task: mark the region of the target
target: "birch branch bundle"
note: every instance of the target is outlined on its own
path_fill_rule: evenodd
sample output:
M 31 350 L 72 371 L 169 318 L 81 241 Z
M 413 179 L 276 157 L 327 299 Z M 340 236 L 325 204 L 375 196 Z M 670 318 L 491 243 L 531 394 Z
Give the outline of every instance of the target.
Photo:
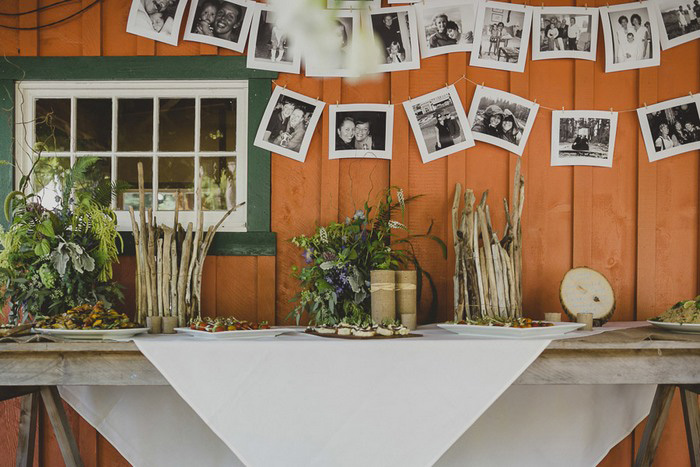
M 202 176 L 200 172 L 196 198 L 200 202 L 196 228 L 190 221 L 185 232 L 179 221 L 179 213 L 180 191 L 176 193 L 175 221 L 172 227 L 164 225 L 158 226 L 151 209 L 145 209 L 145 195 L 143 165 L 139 162 L 138 167 L 139 199 L 140 203 L 139 215 L 137 220 L 133 207 L 129 207 L 136 250 L 136 286 L 137 322 L 144 324 L 147 316 L 177 316 L 179 326 L 185 326 L 191 318 L 201 314 L 201 286 L 204 262 L 217 230 L 228 217 L 245 203 L 235 205 L 225 213 L 217 224 L 204 230 L 202 198 Z
M 453 247 L 455 251 L 454 300 L 454 321 L 490 316 L 510 318 L 522 316 L 522 253 L 521 220 L 524 203 L 524 178 L 520 172 L 520 161 L 518 161 L 515 173 L 512 206 L 504 199 L 505 216 L 506 220 L 503 237 L 499 240 L 498 235 L 494 230 L 487 201 L 488 191 L 484 192 L 478 206 L 474 206 L 476 199 L 473 190 L 467 188 L 462 196 L 462 186 L 457 183 L 452 208 Z

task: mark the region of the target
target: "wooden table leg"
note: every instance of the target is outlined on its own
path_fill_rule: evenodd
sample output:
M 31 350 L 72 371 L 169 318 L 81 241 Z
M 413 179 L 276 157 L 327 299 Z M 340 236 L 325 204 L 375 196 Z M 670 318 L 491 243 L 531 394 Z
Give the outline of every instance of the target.
M 651 467 L 668 415 L 670 407 L 675 390 L 676 385 L 658 385 L 647 421 L 634 466 L 637 467 Z
M 698 394 L 692 390 L 681 386 L 680 388 L 687 439 L 691 465 L 693 467 L 700 467 L 700 408 L 698 402 Z
M 41 388 L 40 392 L 50 420 L 60 449 L 67 467 L 83 467 L 83 463 L 81 459 L 79 449 L 69 424 L 58 390 L 56 386 L 45 386 Z
M 33 467 L 34 453 L 37 425 L 38 403 L 39 392 L 35 392 L 24 396 L 22 400 L 19 422 L 19 430 L 18 443 L 16 457 L 16 467 Z

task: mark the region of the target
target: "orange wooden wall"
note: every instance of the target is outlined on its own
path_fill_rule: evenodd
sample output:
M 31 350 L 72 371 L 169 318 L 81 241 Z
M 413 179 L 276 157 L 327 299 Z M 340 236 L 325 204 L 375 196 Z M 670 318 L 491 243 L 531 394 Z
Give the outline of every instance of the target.
M 560 279 L 571 266 L 587 265 L 602 271 L 611 280 L 618 297 L 617 320 L 647 319 L 680 299 L 693 297 L 698 289 L 698 150 L 652 164 L 648 163 L 635 113 L 620 114 L 614 168 L 549 167 L 551 114 L 541 109 L 522 160 L 526 183 L 526 204 L 524 214 L 524 300 L 526 313 L 533 317 L 560 310 L 557 293 Z M 402 186 L 408 194 L 426 195 L 407 210 L 408 227 L 421 232 L 434 220 L 434 232 L 450 243 L 450 207 L 456 181 L 481 192 L 488 187 L 497 229 L 503 228 L 502 198 L 510 195 L 516 156 L 486 144 L 425 165 L 421 161 L 402 108 L 396 110 L 393 160 L 327 160 L 327 114 L 319 126 L 304 164 L 274 155 L 272 161 L 272 229 L 278 233 L 278 258 L 211 257 L 205 266 L 204 307 L 208 315 L 234 315 L 251 320 L 269 316 L 275 304 L 277 323 L 283 323 L 292 306 L 289 301 L 298 288 L 290 273 L 292 265 L 301 265 L 300 252 L 286 241 L 296 234 L 311 233 L 316 225 L 344 217 L 389 184 Z M 572 109 L 627 109 L 700 91 L 700 40 L 662 52 L 661 67 L 604 74 L 604 48 L 601 36 L 597 61 L 549 60 L 528 63 L 524 74 L 468 67 L 468 54 L 460 53 L 423 60 L 421 70 L 385 74 L 375 81 L 355 85 L 340 79 L 311 79 L 295 75 L 281 75 L 278 81 L 293 90 L 334 103 L 398 103 L 436 89 L 465 75 L 473 81 L 515 93 L 549 107 Z M 228 50 L 184 41 L 178 48 L 125 34 L 129 0 L 104 0 L 81 17 L 47 30 L 19 32 L 0 29 L 0 55 L 15 56 L 232 55 Z M 70 410 L 72 423 L 87 465 L 109 466 L 126 464 L 119 454 L 83 420 Z M 439 319 L 450 318 L 453 257 L 443 260 L 435 246 L 426 242 L 418 246 L 421 262 L 437 279 L 441 308 Z M 689 466 L 679 405 L 676 400 L 657 457 L 656 466 Z M 18 402 L 0 403 L 3 427 L 0 431 L 0 467 L 13 464 L 16 439 Z M 63 464 L 46 416 L 41 417 L 39 465 Z M 25 27 L 50 22 L 78 9 L 77 3 L 16 19 L 2 17 L 1 22 Z M 631 466 L 635 446 L 641 436 L 640 428 L 617 446 L 602 464 L 608 466 Z M 124 258 L 116 273 L 127 287 L 129 303 L 133 304 L 133 258 Z M 2 12 L 25 11 L 53 0 L 17 0 L 1 3 Z M 475 87 L 461 80 L 457 87 L 467 110 Z M 546 5 L 574 5 L 573 1 L 547 0 Z M 93 0 L 79 0 L 84 7 Z

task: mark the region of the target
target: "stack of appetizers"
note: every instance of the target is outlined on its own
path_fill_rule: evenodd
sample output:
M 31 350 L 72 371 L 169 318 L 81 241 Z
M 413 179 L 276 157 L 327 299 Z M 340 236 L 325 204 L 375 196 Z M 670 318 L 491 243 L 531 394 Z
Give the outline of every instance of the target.
M 383 323 L 379 325 L 368 323 L 353 325 L 346 322 L 341 322 L 340 324 L 334 325 L 311 326 L 307 328 L 307 332 L 322 335 L 352 336 L 360 338 L 366 338 L 378 336 L 390 337 L 397 336 L 405 336 L 409 334 L 409 330 L 407 327 L 397 323 Z

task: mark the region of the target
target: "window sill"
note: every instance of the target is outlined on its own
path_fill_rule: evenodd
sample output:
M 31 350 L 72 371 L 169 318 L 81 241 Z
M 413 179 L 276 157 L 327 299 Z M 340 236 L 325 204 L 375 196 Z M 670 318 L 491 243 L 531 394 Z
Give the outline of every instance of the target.
M 218 232 L 215 236 L 214 240 L 209 251 L 208 256 L 276 256 L 276 233 L 272 232 Z M 134 256 L 135 250 L 133 236 L 132 232 L 120 232 L 124 242 L 124 250 L 122 255 L 127 256 Z

